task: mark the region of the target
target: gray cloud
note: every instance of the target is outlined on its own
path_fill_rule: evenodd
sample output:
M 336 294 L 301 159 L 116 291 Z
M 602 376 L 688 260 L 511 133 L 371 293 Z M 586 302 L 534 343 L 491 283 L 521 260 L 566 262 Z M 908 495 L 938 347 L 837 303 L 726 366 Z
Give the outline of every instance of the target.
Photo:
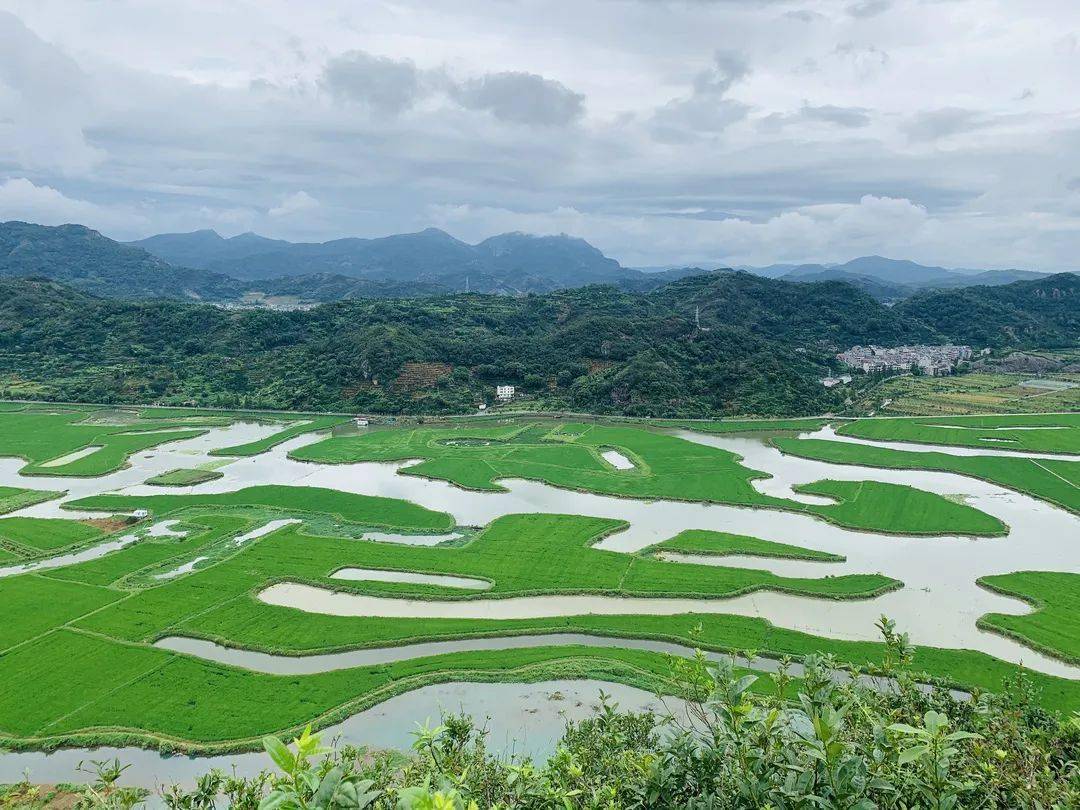
M 0 10 L 0 122 L 7 119 L 9 126 L 0 123 L 0 153 L 16 157 L 21 165 L 32 168 L 72 171 L 87 168 L 101 157 L 85 140 L 83 129 L 93 113 L 93 87 L 75 61 L 30 31 L 20 19 Z
M 920 112 L 912 116 L 902 125 L 902 129 L 912 141 L 932 141 L 980 129 L 992 125 L 991 121 L 983 114 L 973 110 L 957 107 L 945 107 L 939 109 Z
M 561 83 L 535 74 L 520 72 L 499 72 L 451 85 L 450 95 L 467 109 L 488 110 L 499 119 L 513 123 L 550 126 L 568 125 L 584 114 L 584 96 L 571 90 Z
M 870 110 L 862 107 L 848 107 L 832 105 L 822 105 L 818 106 L 804 105 L 799 112 L 800 116 L 807 120 L 824 122 L 847 128 L 858 128 L 868 126 L 871 120 Z
M 411 60 L 398 60 L 372 55 L 360 50 L 353 50 L 329 60 L 323 70 L 319 84 L 338 102 L 363 104 L 380 113 L 397 114 L 413 106 L 423 92 L 420 72 Z
M 684 143 L 703 135 L 717 134 L 747 116 L 751 106 L 725 97 L 732 86 L 750 74 L 750 68 L 742 54 L 718 50 L 714 55 L 712 64 L 694 77 L 690 95 L 670 101 L 655 111 L 652 123 L 653 138 L 668 143 Z
M 849 15 L 858 18 L 868 18 L 876 16 L 888 10 L 893 5 L 892 0 L 859 0 L 861 1 L 849 5 L 846 10 Z
M 993 4 L 992 20 L 969 3 L 894 0 L 888 17 L 852 18 L 845 10 L 859 0 L 611 3 L 606 0 L 550 0 L 542 4 L 438 0 L 397 0 L 360 13 L 352 0 L 322 0 L 323 15 L 306 14 L 295 4 L 268 4 L 258 16 L 238 0 L 220 0 L 197 38 L 175 37 L 175 0 L 162 0 L 133 15 L 120 4 L 0 2 L 0 8 L 19 8 L 19 18 L 0 14 L 0 209 L 10 218 L 81 222 L 120 238 L 207 227 L 303 240 L 379 235 L 441 224 L 469 239 L 509 229 L 573 232 L 627 263 L 660 264 L 708 259 L 726 263 L 841 259 L 875 251 L 959 266 L 1075 267 L 1080 235 L 1080 150 L 1072 77 L 1076 52 L 1063 32 L 1080 30 L 1080 4 L 1067 0 Z M 807 25 L 783 15 L 799 7 L 823 11 Z M 713 54 L 719 40 L 737 45 L 738 53 Z M 890 24 L 892 16 L 917 20 L 918 29 Z
M 789 126 L 798 126 L 815 123 L 824 124 L 846 129 L 856 129 L 868 126 L 872 119 L 871 110 L 861 107 L 849 107 L 833 105 L 811 105 L 805 102 L 796 113 L 773 113 L 760 119 L 759 125 L 764 131 L 777 132 Z

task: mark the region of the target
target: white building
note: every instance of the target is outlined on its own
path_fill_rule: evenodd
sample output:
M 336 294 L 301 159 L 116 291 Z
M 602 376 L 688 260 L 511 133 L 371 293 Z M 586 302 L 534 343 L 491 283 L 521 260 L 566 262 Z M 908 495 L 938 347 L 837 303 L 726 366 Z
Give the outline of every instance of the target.
M 496 388 L 496 395 L 499 400 L 504 401 L 511 400 L 515 394 L 515 386 L 511 385 L 498 385 Z

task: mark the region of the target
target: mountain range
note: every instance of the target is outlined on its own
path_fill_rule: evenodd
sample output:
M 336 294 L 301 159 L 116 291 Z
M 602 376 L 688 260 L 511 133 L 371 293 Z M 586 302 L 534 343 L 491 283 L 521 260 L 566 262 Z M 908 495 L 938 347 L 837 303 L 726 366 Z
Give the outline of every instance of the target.
M 634 269 L 621 265 L 584 240 L 563 235 L 549 237 L 507 232 L 470 245 L 436 228 L 372 239 L 348 238 L 319 243 L 295 243 L 248 233 L 226 238 L 211 230 L 156 235 L 130 243 L 119 243 L 81 225 L 44 226 L 21 222 L 0 223 L 0 276 L 44 277 L 99 295 L 126 298 L 184 298 L 222 303 L 289 306 L 356 298 L 420 297 L 464 291 L 517 295 L 608 283 L 626 291 L 647 292 L 688 276 L 731 271 L 689 267 Z M 998 285 L 1041 278 L 1046 274 L 1020 270 L 950 269 L 868 255 L 842 264 L 777 265 L 737 268 L 757 276 L 794 282 L 843 281 L 890 305 L 922 290 Z
M 1013 269 L 1002 270 L 956 269 L 922 265 L 911 261 L 891 259 L 879 256 L 863 256 L 841 264 L 778 264 L 762 267 L 743 266 L 739 269 L 768 278 L 799 282 L 808 282 L 832 280 L 849 282 L 880 300 L 893 301 L 904 299 L 922 289 L 942 289 L 973 286 L 995 286 L 1025 280 L 1033 280 L 1045 277 L 1046 273 Z
M 472 246 L 435 227 L 418 232 L 370 239 L 348 238 L 319 243 L 290 243 L 249 233 L 226 239 L 211 230 L 183 234 L 162 234 L 128 244 L 173 264 L 208 270 L 246 281 L 313 275 L 384 281 L 434 283 L 446 289 L 504 293 L 539 292 L 598 283 L 645 281 L 643 274 L 622 266 L 585 241 L 567 236 L 534 236 L 521 233 L 499 234 Z

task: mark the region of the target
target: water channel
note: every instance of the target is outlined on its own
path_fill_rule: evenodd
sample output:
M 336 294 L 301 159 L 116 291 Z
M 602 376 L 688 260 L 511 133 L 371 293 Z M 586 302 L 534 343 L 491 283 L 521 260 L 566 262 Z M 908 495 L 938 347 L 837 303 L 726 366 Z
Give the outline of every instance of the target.
M 773 476 L 754 482 L 759 491 L 796 501 L 828 503 L 829 499 L 794 493 L 791 487 L 824 479 L 894 482 L 957 498 L 1004 521 L 1011 530 L 1002 538 L 937 537 L 917 538 L 848 530 L 802 513 L 709 504 L 631 500 L 564 490 L 526 480 L 503 481 L 506 492 L 469 492 L 444 482 L 399 474 L 408 463 L 314 464 L 289 460 L 288 452 L 323 437 L 315 433 L 298 436 L 260 455 L 237 459 L 218 468 L 224 477 L 192 487 L 163 488 L 142 483 L 159 472 L 217 461 L 210 449 L 257 440 L 279 429 L 275 426 L 239 423 L 131 456 L 128 467 L 98 478 L 19 476 L 22 459 L 0 458 L 0 485 L 66 490 L 64 498 L 24 508 L 13 514 L 43 517 L 101 517 L 101 513 L 80 513 L 59 508 L 64 501 L 106 492 L 140 495 L 226 492 L 261 484 L 320 486 L 369 495 L 399 498 L 451 514 L 459 526 L 481 526 L 502 515 L 530 512 L 588 515 L 626 520 L 630 527 L 601 541 L 600 547 L 630 554 L 691 528 L 742 534 L 842 555 L 843 563 L 732 556 L 668 555 L 672 565 L 694 563 L 755 568 L 785 576 L 814 577 L 851 573 L 881 573 L 903 581 L 904 588 L 869 600 L 837 601 L 766 592 L 725 600 L 632 599 L 596 596 L 547 596 L 439 602 L 339 594 L 297 583 L 279 583 L 261 592 L 264 601 L 310 611 L 369 616 L 459 616 L 498 618 L 618 612 L 719 612 L 761 617 L 781 626 L 837 639 L 877 639 L 874 622 L 882 612 L 894 618 L 915 644 L 974 649 L 1054 675 L 1080 678 L 1079 669 L 975 626 L 978 617 L 987 612 L 1022 614 L 1031 610 L 1025 603 L 990 592 L 975 585 L 980 576 L 1023 570 L 1080 571 L 1080 518 L 1049 504 L 987 482 L 950 473 L 863 468 L 784 456 L 758 436 L 710 435 L 678 430 L 679 437 L 739 454 L 747 467 Z M 406 730 L 427 712 L 437 718 L 439 706 L 492 715 L 493 732 L 524 741 L 518 749 L 542 755 L 545 746 L 531 747 L 531 741 L 557 738 L 566 705 L 586 706 L 600 685 L 571 681 L 560 685 L 447 684 L 413 691 L 351 718 L 338 728 L 354 742 L 398 746 L 408 743 Z M 136 748 L 92 753 L 93 758 L 117 756 L 135 765 L 130 773 L 143 785 L 159 779 L 182 780 L 220 762 L 204 759 L 168 758 Z M 9 754 L 0 756 L 0 782 L 18 778 L 28 766 L 38 781 L 75 777 L 73 763 L 89 752 L 64 751 L 53 754 Z M 241 662 L 190 639 L 169 639 L 174 651 L 243 666 Z M 805 435 L 910 450 L 920 446 L 838 437 L 827 428 Z M 607 685 L 626 707 L 645 705 L 652 696 Z M 935 452 L 1013 456 L 1010 450 L 927 447 Z M 293 521 L 274 521 L 236 540 L 241 543 Z M 260 755 L 229 758 L 257 769 L 266 764 Z M 369 538 L 383 542 L 409 542 L 410 535 L 385 534 Z M 575 695 L 561 702 L 543 698 L 551 691 Z M 423 656 L 426 644 L 396 649 Z M 509 638 L 484 641 L 506 647 L 521 643 Z M 79 560 L 54 558 L 36 563 L 71 564 Z M 549 637 L 528 637 L 534 645 L 552 643 Z M 111 542 L 118 548 L 133 542 L 126 536 Z M 445 537 L 415 537 L 426 545 Z M 295 660 L 304 667 L 319 655 Z M 611 642 L 587 637 L 596 647 Z M 379 651 L 340 654 L 366 656 Z

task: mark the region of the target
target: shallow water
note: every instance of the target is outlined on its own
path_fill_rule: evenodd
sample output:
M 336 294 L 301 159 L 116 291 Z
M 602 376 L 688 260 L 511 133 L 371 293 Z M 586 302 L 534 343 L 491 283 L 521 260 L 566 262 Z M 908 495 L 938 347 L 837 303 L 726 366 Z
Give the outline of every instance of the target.
M 363 568 L 347 567 L 330 574 L 330 578 L 351 581 L 394 582 L 433 585 L 454 588 L 474 590 L 488 590 L 492 584 L 486 580 L 457 576 L 425 574 L 410 572 Z
M 109 553 L 126 547 L 138 541 L 139 537 L 135 534 L 127 534 L 116 539 L 104 542 L 76 552 L 63 554 L 48 558 L 6 567 L 0 567 L 0 578 L 37 571 L 54 569 L 69 566 L 99 558 Z
M 60 467 L 88 456 L 102 449 L 102 446 L 89 446 L 59 457 L 43 462 L 38 465 L 40 467 Z
M 579 720 L 593 715 L 602 689 L 624 710 L 663 709 L 663 704 L 652 693 L 619 684 L 590 680 L 557 680 L 530 684 L 451 683 L 428 686 L 389 699 L 321 732 L 326 743 L 336 738 L 339 744 L 365 745 L 373 748 L 408 750 L 416 730 L 427 721 L 435 726 L 444 712 L 468 714 L 488 730 L 488 748 L 495 752 L 545 758 L 551 754 L 568 720 Z M 87 781 L 87 775 L 77 771 L 79 762 L 117 758 L 129 767 L 119 784 L 156 789 L 159 785 L 176 783 L 191 787 L 199 776 L 216 767 L 246 777 L 273 766 L 268 757 L 262 752 L 203 757 L 164 756 L 155 751 L 134 747 L 89 749 L 63 749 L 48 754 L 37 752 L 0 754 L 0 783 L 20 781 L 28 770 L 32 781 L 46 783 Z M 668 700 L 667 705 L 677 712 L 679 702 Z
M 974 582 L 979 576 L 1022 570 L 1080 571 L 1080 519 L 1068 512 L 989 483 L 949 473 L 872 469 L 786 457 L 757 438 L 678 432 L 683 438 L 738 453 L 747 467 L 772 475 L 755 483 L 761 491 L 806 502 L 813 496 L 795 496 L 791 487 L 823 479 L 883 481 L 959 497 L 1010 525 L 1008 537 L 983 540 L 964 537 L 909 538 L 844 529 L 805 514 L 710 504 L 631 500 L 562 490 L 532 481 L 504 480 L 507 493 L 468 492 L 447 483 L 398 474 L 410 463 L 329 465 L 298 462 L 287 458 L 289 451 L 324 438 L 317 433 L 298 436 L 261 455 L 229 461 L 220 470 L 224 477 L 192 487 L 161 488 L 144 485 L 146 477 L 178 467 L 222 461 L 207 454 L 212 448 L 254 441 L 281 428 L 244 422 L 134 455 L 128 468 L 97 478 L 19 476 L 22 459 L 0 459 L 0 485 L 69 490 L 64 498 L 26 508 L 14 514 L 48 517 L 101 517 L 102 512 L 78 513 L 59 508 L 65 500 L 111 491 L 137 495 L 224 492 L 262 484 L 324 486 L 357 493 L 402 498 L 453 515 L 458 525 L 479 526 L 505 514 L 532 512 L 591 515 L 628 521 L 630 528 L 602 540 L 598 547 L 632 553 L 692 528 L 743 534 L 844 555 L 845 562 L 827 563 L 741 556 L 677 561 L 754 568 L 789 576 L 821 577 L 833 573 L 883 573 L 904 581 L 905 588 L 873 599 L 843 602 L 765 592 L 727 600 L 623 600 L 617 604 L 608 597 L 537 597 L 445 603 L 390 599 L 349 605 L 350 614 L 397 615 L 436 609 L 441 617 L 463 609 L 487 616 L 562 615 L 585 612 L 668 611 L 727 612 L 766 618 L 778 625 L 833 638 L 877 639 L 874 623 L 881 613 L 889 614 L 916 644 L 976 649 L 1044 671 L 1072 678 L 1080 677 L 1079 670 L 974 626 L 983 612 L 1026 613 L 1028 605 L 981 589 Z M 404 744 L 413 722 L 441 701 L 454 700 L 480 714 L 491 701 L 497 705 L 507 740 L 526 734 L 528 751 L 537 722 L 554 737 L 561 728 L 535 699 L 539 686 L 449 684 L 400 696 L 343 724 L 356 742 Z M 155 778 L 182 779 L 203 772 L 212 762 L 182 758 L 166 760 L 151 752 L 126 748 L 122 760 L 137 764 L 128 775 L 151 784 Z M 74 779 L 74 763 L 88 752 L 0 756 L 0 778 L 19 778 L 24 762 L 57 774 Z M 455 536 L 368 533 L 367 539 L 422 544 L 443 542 Z M 325 602 L 324 593 L 297 593 L 295 584 L 283 586 L 300 609 L 316 609 Z M 1012 452 L 932 446 L 934 452 L 1009 456 Z M 241 544 L 296 520 L 273 521 L 235 540 Z M 425 645 L 412 645 L 397 651 L 422 655 Z M 492 639 L 497 649 L 514 646 L 513 639 Z M 253 754 L 251 768 L 263 767 L 265 759 Z M 632 706 L 632 691 L 619 702 Z
M 362 535 L 363 540 L 421 546 L 433 546 L 459 539 L 465 535 L 458 533 L 452 533 L 436 535 L 421 535 L 380 532 L 367 532 Z
M 969 504 L 1003 520 L 1010 528 L 1008 537 L 988 539 L 961 537 L 916 538 L 847 530 L 806 514 L 710 504 L 633 500 L 562 490 L 538 482 L 511 480 L 501 482 L 509 492 L 468 492 L 445 482 L 398 474 L 411 462 L 332 465 L 300 462 L 287 458 L 289 451 L 323 438 L 317 433 L 300 435 L 258 456 L 238 459 L 221 468 L 222 478 L 189 488 L 159 488 L 141 484 L 149 474 L 177 467 L 180 460 L 214 461 L 207 453 L 215 447 L 251 441 L 275 432 L 275 426 L 240 423 L 131 457 L 131 467 L 96 479 L 34 479 L 32 486 L 72 490 L 64 499 L 30 507 L 16 514 L 71 517 L 80 516 L 59 508 L 61 501 L 112 489 L 127 494 L 156 494 L 162 492 L 224 492 L 264 483 L 321 486 L 359 493 L 407 499 L 431 509 L 449 512 L 459 525 L 484 525 L 501 515 L 530 512 L 591 515 L 628 521 L 630 528 L 601 540 L 597 547 L 630 553 L 670 538 L 686 529 L 706 529 L 748 535 L 843 555 L 847 562 L 828 564 L 829 573 L 882 573 L 904 581 L 904 589 L 867 601 L 841 603 L 776 594 L 757 594 L 750 602 L 764 607 L 756 613 L 786 627 L 839 638 L 877 639 L 875 620 L 886 611 L 917 643 L 980 649 L 1034 665 L 1037 655 L 1016 643 L 976 629 L 975 620 L 985 612 L 1028 613 L 1027 604 L 986 591 L 974 583 L 979 576 L 1023 570 L 1080 571 L 1080 519 L 1064 510 L 987 482 L 950 473 L 881 469 L 832 464 L 785 456 L 756 437 L 720 436 L 676 430 L 682 438 L 737 453 L 747 467 L 773 476 L 762 480 L 774 494 L 788 493 L 794 485 L 825 479 L 885 481 L 964 498 Z M 726 564 L 775 571 L 786 575 L 823 576 L 820 562 L 727 558 Z M 0 458 L 0 485 L 27 486 L 27 479 L 17 474 L 21 461 Z
M 932 452 L 960 456 L 985 456 L 1018 457 L 1049 460 L 1075 461 L 1080 460 L 1080 456 L 1067 454 L 1058 454 L 1009 449 L 1003 446 L 997 447 L 978 448 L 909 442 L 873 440 L 844 435 L 836 432 L 831 425 L 827 425 L 811 433 L 803 434 L 803 438 L 821 439 L 859 444 L 875 447 L 913 452 Z
M 629 458 L 619 451 L 612 450 L 608 450 L 601 453 L 605 461 L 606 461 L 618 470 L 626 470 L 635 469 L 635 464 Z
M 154 575 L 152 578 L 156 580 L 169 580 L 190 572 L 194 571 L 197 565 L 210 558 L 203 556 L 198 556 L 189 562 L 182 564 L 171 570 L 166 572 Z

